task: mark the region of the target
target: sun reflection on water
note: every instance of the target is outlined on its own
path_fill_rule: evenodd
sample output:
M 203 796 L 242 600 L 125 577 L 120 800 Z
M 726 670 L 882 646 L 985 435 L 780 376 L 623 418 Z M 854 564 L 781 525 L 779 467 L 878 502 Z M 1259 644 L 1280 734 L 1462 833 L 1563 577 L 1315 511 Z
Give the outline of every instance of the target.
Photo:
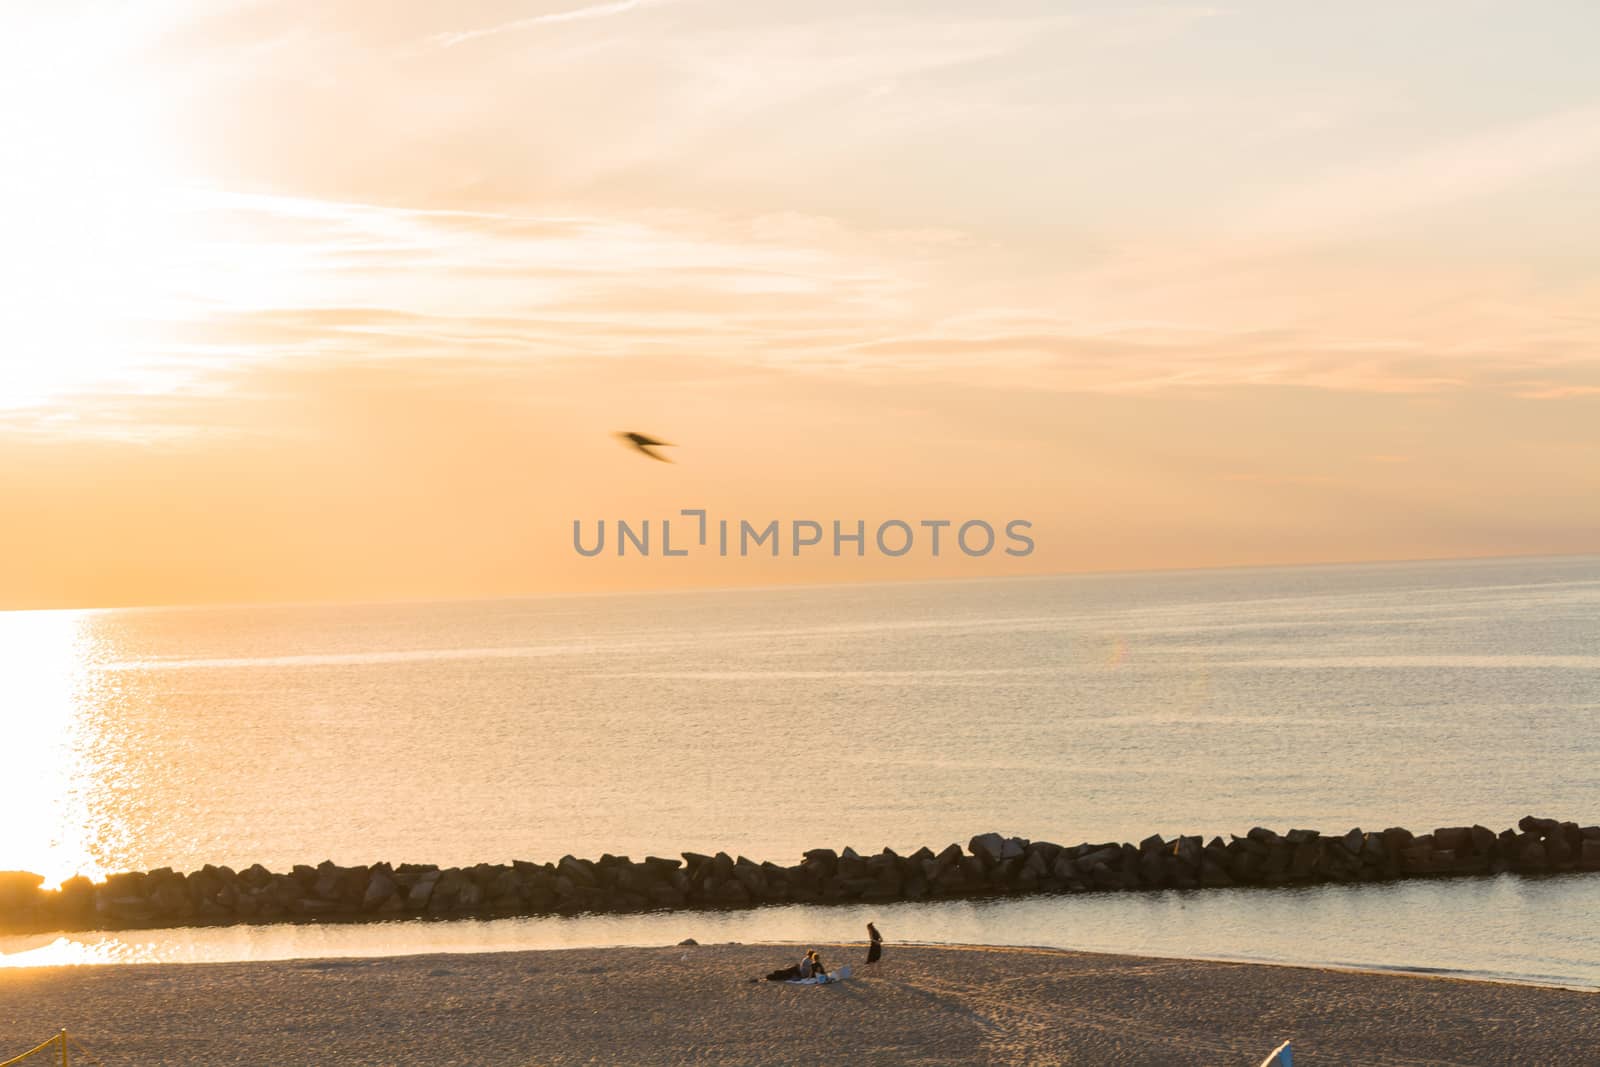
M 7 814 L 0 826 L 0 869 L 25 870 L 44 876 L 49 887 L 79 873 L 98 880 L 108 872 L 103 862 L 106 840 L 120 829 L 104 803 L 103 776 L 96 766 L 104 754 L 100 736 L 103 711 L 93 690 L 96 643 L 92 613 L 65 611 L 0 612 L 0 712 L 5 742 L 0 751 L 0 810 Z

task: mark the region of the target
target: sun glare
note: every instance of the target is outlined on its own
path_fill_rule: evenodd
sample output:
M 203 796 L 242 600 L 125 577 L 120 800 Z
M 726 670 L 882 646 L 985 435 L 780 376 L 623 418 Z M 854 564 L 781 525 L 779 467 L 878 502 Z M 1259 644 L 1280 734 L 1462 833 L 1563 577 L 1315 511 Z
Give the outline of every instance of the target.
M 83 762 L 84 749 L 82 696 L 88 640 L 83 613 L 53 610 L 49 612 L 0 612 L 0 677 L 5 679 L 5 707 L 1 710 L 7 742 L 5 771 L 0 774 L 0 810 L 7 814 L 0 822 L 0 869 L 21 869 L 45 876 L 48 886 L 79 873 L 98 878 L 106 873 L 95 859 L 87 809 L 88 801 Z
M 63 51 L 25 32 L 0 45 L 0 217 L 0 287 L 7 295 L 0 303 L 0 408 L 37 406 L 65 393 L 115 381 L 135 387 L 149 355 L 142 344 L 143 324 L 159 316 L 173 289 L 170 269 L 180 232 L 173 224 L 171 181 L 151 95 L 142 91 L 136 73 L 98 55 L 63 64 Z

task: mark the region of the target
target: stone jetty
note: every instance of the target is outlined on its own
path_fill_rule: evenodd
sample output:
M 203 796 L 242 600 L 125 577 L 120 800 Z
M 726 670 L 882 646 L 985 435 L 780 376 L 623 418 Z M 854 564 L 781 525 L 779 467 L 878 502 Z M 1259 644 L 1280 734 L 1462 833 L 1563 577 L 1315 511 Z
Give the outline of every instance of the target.
M 76 876 L 55 889 L 44 889 L 41 875 L 0 871 L 0 931 L 9 933 L 295 921 L 339 921 L 744 908 L 772 904 L 876 903 L 1048 893 L 1063 894 L 1385 881 L 1422 877 L 1600 872 L 1600 827 L 1529 816 L 1500 833 L 1479 825 L 1441 828 L 1421 835 L 1402 828 L 1330 834 L 1299 828 L 1282 833 L 1259 827 L 1230 838 L 1189 836 L 1067 846 L 987 833 L 937 851 L 924 847 L 908 854 L 814 848 L 792 867 L 719 854 L 684 853 L 678 858 L 613 856 L 442 868 L 423 864 L 299 865 L 287 872 L 210 865 L 186 874 L 168 868 L 111 875 L 101 884 Z

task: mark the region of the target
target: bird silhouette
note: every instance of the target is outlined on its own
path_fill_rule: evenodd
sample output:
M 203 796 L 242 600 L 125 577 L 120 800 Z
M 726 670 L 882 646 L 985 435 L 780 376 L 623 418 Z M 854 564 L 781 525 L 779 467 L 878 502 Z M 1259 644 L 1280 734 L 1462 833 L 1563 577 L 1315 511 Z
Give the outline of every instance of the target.
M 619 432 L 616 436 L 641 453 L 653 459 L 663 462 L 672 462 L 667 457 L 656 452 L 652 448 L 659 447 L 672 447 L 669 443 L 660 441 L 638 432 Z

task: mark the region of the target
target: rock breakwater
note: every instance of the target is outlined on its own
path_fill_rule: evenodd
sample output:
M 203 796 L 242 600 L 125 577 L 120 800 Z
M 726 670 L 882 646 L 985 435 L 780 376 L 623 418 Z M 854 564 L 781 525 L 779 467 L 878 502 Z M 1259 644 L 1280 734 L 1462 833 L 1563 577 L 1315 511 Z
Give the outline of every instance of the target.
M 1480 825 L 1441 828 L 1421 835 L 1402 828 L 1329 834 L 1298 828 L 1282 833 L 1259 827 L 1229 838 L 1188 836 L 1066 846 L 989 833 L 934 851 L 858 853 L 852 849 L 811 849 L 792 867 L 725 854 L 684 853 L 678 858 L 613 856 L 442 868 L 425 864 L 299 865 L 286 872 L 210 865 L 186 874 L 169 868 L 112 875 L 99 884 L 79 876 L 46 890 L 41 875 L 0 871 L 0 932 L 21 932 L 293 921 L 337 921 L 742 908 L 769 904 L 887 902 L 1043 893 L 1075 893 L 1384 881 L 1406 878 L 1600 870 L 1600 827 L 1529 816 L 1498 833 Z

